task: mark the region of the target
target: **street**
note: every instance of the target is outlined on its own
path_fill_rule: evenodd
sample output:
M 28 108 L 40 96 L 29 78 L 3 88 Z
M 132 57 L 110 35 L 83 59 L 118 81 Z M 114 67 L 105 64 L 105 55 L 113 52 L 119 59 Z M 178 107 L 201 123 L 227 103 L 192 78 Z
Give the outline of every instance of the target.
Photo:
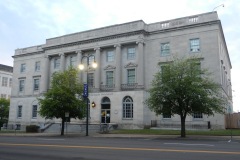
M 93 137 L 77 136 L 67 137 L 55 136 L 33 137 L 4 136 L 0 136 L 0 160 L 62 160 L 66 159 L 87 160 L 124 160 L 128 159 L 135 160 L 155 160 L 159 159 L 168 160 L 200 160 L 204 159 L 208 160 L 237 160 L 240 156 L 240 141 L 235 141 L 230 142 L 221 139 L 217 140 L 206 140 L 174 138 L 171 139 L 167 138 L 123 138 Z

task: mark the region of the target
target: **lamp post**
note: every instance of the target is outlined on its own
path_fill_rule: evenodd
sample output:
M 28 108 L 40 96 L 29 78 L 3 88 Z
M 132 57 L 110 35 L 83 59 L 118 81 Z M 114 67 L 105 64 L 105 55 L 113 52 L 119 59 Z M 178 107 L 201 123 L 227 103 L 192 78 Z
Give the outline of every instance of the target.
M 223 4 L 216 6 L 212 11 L 212 12 L 217 8 L 222 6 L 223 8 L 224 6 L 224 4 Z
M 88 129 L 89 121 L 88 123 L 89 115 L 88 100 L 88 76 L 89 66 L 92 65 L 93 68 L 97 68 L 97 63 L 95 61 L 95 56 L 91 54 L 90 55 L 86 55 L 82 57 L 81 62 L 80 66 L 79 64 L 79 69 L 82 70 L 84 70 L 83 59 L 86 58 L 87 58 L 87 62 L 86 65 L 87 63 L 86 67 L 87 77 L 86 83 L 84 85 L 83 97 L 86 99 L 86 136 L 88 136 Z M 94 62 L 93 60 L 92 64 L 89 63 L 89 58 L 92 57 L 94 58 Z

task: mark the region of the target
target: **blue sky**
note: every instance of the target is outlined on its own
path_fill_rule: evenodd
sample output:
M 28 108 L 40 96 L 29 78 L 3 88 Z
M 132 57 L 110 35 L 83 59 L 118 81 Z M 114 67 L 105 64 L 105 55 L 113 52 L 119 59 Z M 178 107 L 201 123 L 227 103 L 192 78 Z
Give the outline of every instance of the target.
M 142 20 L 146 23 L 152 23 L 201 13 L 210 12 L 219 5 L 224 4 L 224 7 L 220 7 L 216 8 L 220 20 L 221 20 L 230 57 L 232 64 L 232 80 L 234 111 L 240 111 L 240 83 L 237 82 L 240 81 L 240 54 L 238 51 L 240 48 L 240 0 L 155 0 L 0 0 L 0 64 L 13 65 L 13 57 L 15 49 L 44 44 L 47 39 L 63 35 L 106 26 L 138 20 Z

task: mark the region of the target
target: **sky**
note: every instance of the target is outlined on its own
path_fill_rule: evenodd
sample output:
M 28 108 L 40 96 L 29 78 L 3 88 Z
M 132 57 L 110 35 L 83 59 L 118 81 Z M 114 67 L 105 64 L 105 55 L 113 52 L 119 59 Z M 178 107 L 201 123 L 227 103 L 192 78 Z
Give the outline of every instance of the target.
M 218 11 L 218 16 L 221 21 L 232 65 L 231 75 L 233 94 L 233 103 L 234 111 L 240 112 L 240 83 L 237 82 L 240 81 L 240 54 L 238 51 L 240 48 L 240 0 L 156 0 L 0 0 L 0 64 L 3 64 L 13 66 L 13 57 L 15 49 L 38 45 L 46 43 L 46 39 L 73 33 L 107 26 L 117 24 L 138 20 L 142 20 L 146 23 L 151 23 L 173 19 L 203 13 L 214 11 Z

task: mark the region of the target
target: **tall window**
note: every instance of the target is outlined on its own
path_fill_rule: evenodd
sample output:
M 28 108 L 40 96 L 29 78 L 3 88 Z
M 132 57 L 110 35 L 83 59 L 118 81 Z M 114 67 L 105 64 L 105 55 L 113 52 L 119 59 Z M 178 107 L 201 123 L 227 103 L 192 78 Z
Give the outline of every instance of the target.
M 128 48 L 127 51 L 127 59 L 130 60 L 135 59 L 135 48 L 131 47 L 132 48 Z
M 106 82 L 107 86 L 112 87 L 113 87 L 114 83 L 113 71 L 107 71 L 106 74 Z
M 130 84 L 135 83 L 135 69 L 128 69 L 127 72 L 127 83 Z
M 25 80 L 21 79 L 23 80 L 19 80 L 19 92 L 23 92 L 24 90 L 24 86 Z
M 191 62 L 191 67 L 195 74 L 199 75 L 200 77 L 201 73 L 201 63 L 199 62 L 193 62 L 192 64 Z
M 200 50 L 200 42 L 199 38 L 195 38 L 197 39 L 190 39 L 190 51 L 193 52 L 199 52 Z
M 9 87 L 12 87 L 12 78 L 9 78 Z
M 163 114 L 163 118 L 166 119 L 171 119 L 171 114 Z
M 35 69 L 36 73 L 38 71 L 40 71 L 40 61 L 36 61 L 38 62 L 35 62 Z
M 171 113 L 169 112 L 165 113 L 162 114 L 162 115 L 164 119 L 171 119 Z
M 88 73 L 88 87 L 93 88 L 94 86 L 94 73 Z
M 70 66 L 75 66 L 76 64 L 76 57 L 71 56 L 70 59 Z
M 40 82 L 39 78 L 35 78 L 37 79 L 34 79 L 34 91 L 38 91 L 39 89 L 39 82 Z
M 22 105 L 19 105 L 18 107 L 17 118 L 21 118 L 22 116 Z
M 161 78 L 162 82 L 166 82 L 169 81 L 169 77 L 165 74 L 171 71 L 169 71 L 169 66 L 167 65 L 161 65 L 161 71 L 162 77 L 161 75 L 162 79 Z
M 161 46 L 161 56 L 165 56 L 170 55 L 170 44 L 168 43 L 162 43 Z
M 91 65 L 92 65 L 92 64 L 94 61 L 94 56 L 90 56 L 88 59 L 88 64 Z
M 7 96 L 6 94 L 5 94 L 1 94 L 1 98 L 5 98 L 6 100 Z
M 26 64 L 24 63 L 25 64 L 21 64 L 20 71 L 22 73 L 26 71 Z
M 54 61 L 54 69 L 59 69 L 60 65 L 60 59 L 59 58 L 55 58 Z
M 37 110 L 38 106 L 37 105 L 33 105 L 32 108 L 32 116 L 33 120 L 35 118 L 37 118 Z
M 126 96 L 125 98 L 124 96 L 123 103 L 123 118 L 126 119 L 132 119 L 133 117 L 133 101 L 131 97 L 130 96 Z
M 162 115 L 163 119 L 171 119 L 171 111 L 166 110 L 168 106 L 167 105 L 163 103 L 162 106 L 164 109 L 164 113 Z
M 114 52 L 112 51 L 107 51 L 107 62 L 110 62 L 114 61 Z
M 201 113 L 193 113 L 193 118 L 196 119 L 202 119 L 203 118 L 203 114 Z
M 7 87 L 8 83 L 8 78 L 6 77 L 2 77 L 2 86 Z

